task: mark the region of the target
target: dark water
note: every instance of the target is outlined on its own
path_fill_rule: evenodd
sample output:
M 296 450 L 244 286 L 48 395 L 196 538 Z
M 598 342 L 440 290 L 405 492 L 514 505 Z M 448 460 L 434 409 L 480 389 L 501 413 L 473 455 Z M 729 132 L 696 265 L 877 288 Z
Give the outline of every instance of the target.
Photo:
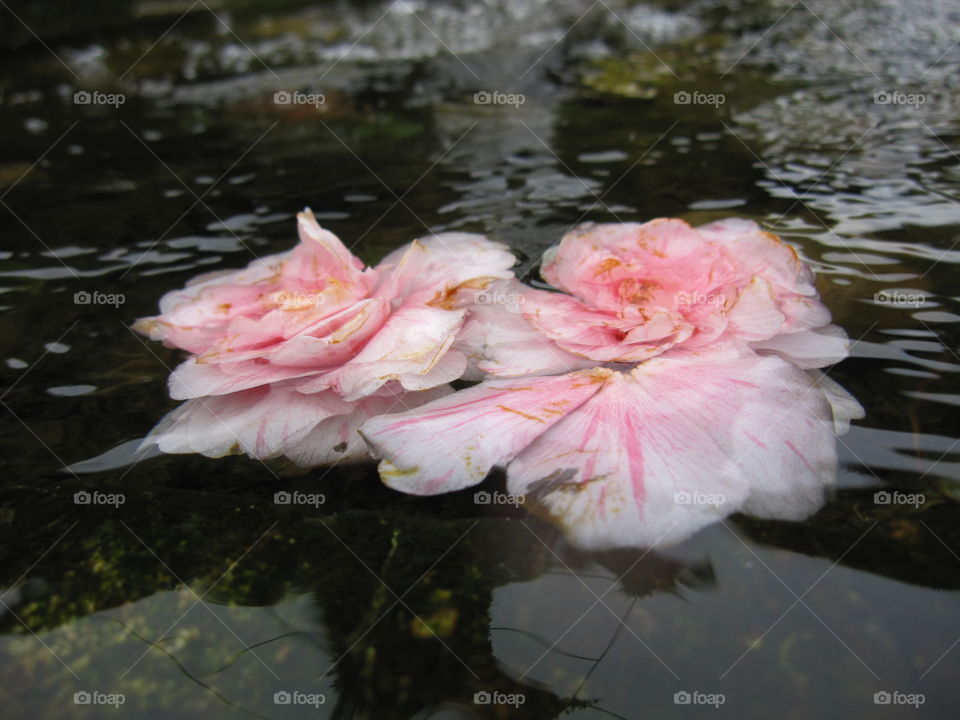
M 953 717 L 958 713 L 960 542 L 958 421 L 960 210 L 960 4 L 943 2 L 664 3 L 487 1 L 471 3 L 258 4 L 253 2 L 11 3 L 0 8 L 0 288 L 2 355 L 0 562 L 0 698 L 4 717 L 283 718 L 657 717 L 818 718 Z M 530 280 L 538 254 L 579 220 L 638 221 L 667 214 L 697 223 L 733 214 L 757 219 L 795 243 L 818 269 L 821 293 L 855 342 L 851 358 L 830 372 L 862 401 L 868 414 L 840 444 L 843 467 L 828 506 L 804 524 L 732 518 L 667 551 L 580 554 L 549 527 L 518 511 L 477 509 L 471 493 L 421 500 L 384 490 L 371 466 L 305 472 L 241 458 L 133 457 L 134 445 L 170 407 L 164 383 L 179 354 L 134 336 L 129 323 L 155 311 L 158 297 L 201 271 L 240 266 L 294 242 L 294 213 L 307 204 L 368 263 L 428 230 L 485 231 L 515 248 Z M 274 505 L 280 489 L 325 494 L 321 507 Z M 83 691 L 124 694 L 120 709 L 74 702 Z M 276 91 L 324 94 L 322 106 L 275 103 Z M 681 692 L 724 695 L 721 707 L 675 704 Z M 323 694 L 323 705 L 276 704 L 276 692 Z M 874 704 L 876 692 L 919 694 L 924 705 Z M 478 90 L 525 96 L 522 104 L 476 104 Z M 518 707 L 473 702 L 483 691 L 524 696 Z M 82 91 L 125 95 L 123 105 L 73 102 Z M 118 506 L 75 504 L 83 491 L 123 496 Z M 77 304 L 80 292 L 117 296 L 113 304 Z

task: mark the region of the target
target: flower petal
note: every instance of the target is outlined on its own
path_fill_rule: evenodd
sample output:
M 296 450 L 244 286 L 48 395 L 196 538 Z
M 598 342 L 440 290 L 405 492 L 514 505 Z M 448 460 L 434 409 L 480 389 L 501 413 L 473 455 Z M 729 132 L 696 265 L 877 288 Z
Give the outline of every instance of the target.
M 376 293 L 388 297 L 405 299 L 413 293 L 429 290 L 428 301 L 435 305 L 451 307 L 457 291 L 461 286 L 469 288 L 482 288 L 496 279 L 508 279 L 513 277 L 511 269 L 517 260 L 504 245 L 492 242 L 483 235 L 457 232 L 448 232 L 421 238 L 390 253 L 376 266 L 382 278 Z
M 319 423 L 333 416 L 352 412 L 352 406 L 331 392 L 308 396 L 297 392 L 290 384 L 277 383 L 221 396 L 196 398 L 181 405 L 166 416 L 144 440 L 144 445 L 155 444 L 165 453 L 200 453 L 209 457 L 219 457 L 231 454 L 244 453 L 254 458 L 265 459 L 277 457 L 296 447 Z
M 531 289 L 524 292 L 523 317 L 534 327 L 564 350 L 600 362 L 639 362 L 662 352 L 689 337 L 694 329 L 678 315 L 657 312 L 648 321 L 626 326 L 617 317 L 605 311 L 589 307 L 579 300 L 563 294 Z
M 378 279 L 378 272 L 373 269 L 365 269 L 362 261 L 351 254 L 336 235 L 320 227 L 312 211 L 306 209 L 297 215 L 300 243 L 294 250 L 289 260 L 283 264 L 280 277 L 282 287 L 289 290 L 329 289 L 332 293 L 330 305 L 366 296 Z
M 801 260 L 794 249 L 774 234 L 765 231 L 754 221 L 737 218 L 728 218 L 696 228 L 698 232 L 709 241 L 721 247 L 746 277 L 755 276 L 762 277 L 789 292 L 811 296 L 816 294 L 811 271 Z
M 771 338 L 781 331 L 787 318 L 778 309 L 776 299 L 768 282 L 755 275 L 750 284 L 740 290 L 737 300 L 727 314 L 727 329 L 739 338 L 749 342 Z
M 848 432 L 851 420 L 865 418 L 865 411 L 861 404 L 844 388 L 824 373 L 816 370 L 810 370 L 810 374 L 814 379 L 815 384 L 823 391 L 832 409 L 835 425 L 835 434 L 842 436 Z
M 196 357 L 190 357 L 173 370 L 168 380 L 168 386 L 170 397 L 177 400 L 184 400 L 229 394 L 264 386 L 281 381 L 324 373 L 324 369 L 310 369 L 298 367 L 287 367 L 253 361 L 244 362 L 227 365 L 199 363 Z
M 320 320 L 349 307 L 355 302 L 367 296 L 379 276 L 374 269 L 364 269 L 361 261 L 353 256 L 336 236 L 320 227 L 309 208 L 298 215 L 299 244 L 291 251 L 258 259 L 243 270 L 213 273 L 193 279 L 184 289 L 168 293 L 160 302 L 160 316 L 138 320 L 134 329 L 164 343 L 196 353 L 204 353 L 214 349 L 222 351 L 262 347 L 288 338 Z
M 405 411 L 449 395 L 454 391 L 447 384 L 421 392 L 404 392 L 397 395 L 373 395 L 351 403 L 351 412 L 323 419 L 295 446 L 285 451 L 287 457 L 302 468 L 336 463 L 340 464 L 365 461 L 370 458 L 369 449 L 358 431 L 362 424 L 374 417 Z
M 537 439 L 508 466 L 508 491 L 525 496 L 527 504 L 540 508 L 564 527 L 575 543 L 590 548 L 644 546 L 681 541 L 700 528 L 743 507 L 781 517 L 810 513 L 822 501 L 822 486 L 834 478 L 836 459 L 829 404 L 807 374 L 777 357 L 712 358 L 672 354 L 647 361 L 628 374 L 615 373 L 599 392 Z
M 320 387 L 331 387 L 347 399 L 355 399 L 371 394 L 391 380 L 396 380 L 409 389 L 425 389 L 426 384 L 443 384 L 461 375 L 466 367 L 466 358 L 458 352 L 445 359 L 465 316 L 465 310 L 448 310 L 412 303 L 393 312 L 381 328 L 357 355 L 340 366 L 302 388 L 303 392 L 311 392 Z M 434 374 L 430 374 L 442 360 L 443 362 Z
M 471 306 L 467 319 L 456 340 L 455 347 L 466 353 L 475 372 L 468 375 L 464 379 L 480 380 L 486 372 L 501 377 L 517 377 L 527 375 L 554 375 L 595 366 L 596 362 L 568 352 L 533 328 L 520 312 L 525 300 L 524 287 L 515 281 L 503 281 L 491 285 L 479 298 L 506 298 L 509 302 L 489 302 Z
M 506 463 L 520 450 L 595 393 L 610 371 L 599 370 L 562 376 L 490 381 L 462 391 L 413 411 L 375 418 L 362 425 L 361 432 L 377 457 L 383 458 L 380 466 L 381 480 L 390 487 L 413 494 L 428 495 L 455 491 L 481 482 L 493 466 Z

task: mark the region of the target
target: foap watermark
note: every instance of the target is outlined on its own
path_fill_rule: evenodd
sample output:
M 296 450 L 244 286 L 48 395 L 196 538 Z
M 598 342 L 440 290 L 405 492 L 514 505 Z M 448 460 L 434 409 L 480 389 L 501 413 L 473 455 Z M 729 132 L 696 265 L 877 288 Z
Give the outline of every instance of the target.
M 326 301 L 326 295 L 322 293 L 307 293 L 284 291 L 277 291 L 269 294 L 269 301 L 273 304 L 285 309 L 293 310 L 309 308 L 324 304 Z
M 107 505 L 117 508 L 125 503 L 125 495 L 122 493 L 107 493 L 96 491 L 79 491 L 74 494 L 73 501 L 75 505 L 94 505 L 98 506 Z
M 917 107 L 926 104 L 926 95 L 921 93 L 906 93 L 896 90 L 877 90 L 873 96 L 873 103 L 877 105 L 905 105 Z
M 325 495 L 318 493 L 304 493 L 297 491 L 290 492 L 286 491 L 280 491 L 274 494 L 274 503 L 278 505 L 309 505 L 316 508 L 325 503 Z
M 927 299 L 923 293 L 915 292 L 907 292 L 899 290 L 884 290 L 874 294 L 874 302 L 880 305 L 903 306 L 916 308 L 924 304 Z
M 717 493 L 705 493 L 698 491 L 679 491 L 674 494 L 674 503 L 680 505 L 699 505 L 717 507 L 725 503 L 725 495 Z
M 317 709 L 327 701 L 324 693 L 307 693 L 299 691 L 279 691 L 274 693 L 273 700 L 275 705 L 288 705 L 311 706 Z
M 275 105 L 312 105 L 319 110 L 326 100 L 324 93 L 314 92 L 309 93 L 300 91 L 290 91 L 282 90 L 276 92 L 273 97 L 273 101 Z
M 904 493 L 896 490 L 892 491 L 883 490 L 875 493 L 874 498 L 874 503 L 878 505 L 911 505 L 916 508 L 925 503 L 926 499 L 924 493 Z
M 683 291 L 676 294 L 676 300 L 678 304 L 687 306 L 710 305 L 723 306 L 726 302 L 726 296 L 722 293 L 689 292 Z
M 677 691 L 672 698 L 675 705 L 687 705 L 712 706 L 717 709 L 726 702 L 724 693 L 706 693 L 699 691 L 684 691 Z
M 710 105 L 717 108 L 725 103 L 725 95 L 721 93 L 704 93 L 696 90 L 692 92 L 686 90 L 676 91 L 673 98 L 676 105 Z
M 474 94 L 474 104 L 479 105 L 510 105 L 516 108 L 525 103 L 525 95 L 518 93 L 505 93 L 498 91 L 479 91 Z
M 97 291 L 89 291 L 83 290 L 75 293 L 73 300 L 75 305 L 111 305 L 116 308 L 125 303 L 125 295 L 120 293 L 105 293 Z
M 519 313 L 522 305 L 526 300 L 525 296 L 520 293 L 507 293 L 495 291 L 483 291 L 475 294 L 475 303 L 479 305 L 494 305 L 501 306 L 509 312 Z
M 517 708 L 525 703 L 525 695 L 522 693 L 505 693 L 498 691 L 479 691 L 474 694 L 473 700 L 475 705 L 505 705 Z
M 525 496 L 521 494 L 510 494 L 497 491 L 492 492 L 484 491 L 479 491 L 474 494 L 474 503 L 478 505 L 512 505 L 516 508 L 525 503 Z
M 125 103 L 127 97 L 122 93 L 105 93 L 98 91 L 90 91 L 83 90 L 74 92 L 73 99 L 73 103 L 77 105 L 108 105 L 116 108 Z
M 921 693 L 906 693 L 895 691 L 879 691 L 873 695 L 873 701 L 875 705 L 908 705 L 917 708 L 925 703 L 925 695 Z
M 74 704 L 79 705 L 111 705 L 116 708 L 125 703 L 125 695 L 122 693 L 106 693 L 94 690 L 95 691 L 79 691 L 74 693 L 73 700 Z

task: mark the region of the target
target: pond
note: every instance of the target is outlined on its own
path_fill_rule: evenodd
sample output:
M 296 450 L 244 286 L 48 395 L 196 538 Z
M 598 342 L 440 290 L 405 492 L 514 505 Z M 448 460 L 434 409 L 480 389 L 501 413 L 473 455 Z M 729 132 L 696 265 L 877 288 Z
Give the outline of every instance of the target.
M 528 0 L 327 2 L 230 0 L 8 2 L 0 8 L 0 338 L 0 443 L 4 469 L 0 486 L 0 697 L 5 717 L 268 718 L 951 717 L 958 713 L 960 549 L 960 272 L 960 3 L 943 1 L 680 0 Z M 374 464 L 304 470 L 286 462 L 135 453 L 139 442 L 176 403 L 167 396 L 166 377 L 184 355 L 133 333 L 133 320 L 155 313 L 159 297 L 205 271 L 242 268 L 253 258 L 293 247 L 296 213 L 306 206 L 368 264 L 416 237 L 447 230 L 478 232 L 509 245 L 520 258 L 517 276 L 536 285 L 540 254 L 579 221 L 632 222 L 675 216 L 696 224 L 731 216 L 753 219 L 793 244 L 815 268 L 820 295 L 852 340 L 851 357 L 829 371 L 867 410 L 838 444 L 841 470 L 826 505 L 809 520 L 791 523 L 734 515 L 674 547 L 586 552 L 521 507 L 475 504 L 473 490 L 424 499 L 381 486 Z M 283 491 L 323 502 L 275 503 Z M 496 472 L 480 489 L 503 489 Z

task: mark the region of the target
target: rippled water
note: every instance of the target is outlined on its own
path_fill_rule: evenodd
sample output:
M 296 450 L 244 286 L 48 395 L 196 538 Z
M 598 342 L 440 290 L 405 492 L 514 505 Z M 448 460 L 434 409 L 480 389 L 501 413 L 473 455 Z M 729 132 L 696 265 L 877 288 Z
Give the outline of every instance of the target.
M 609 0 L 275 4 L 223 2 L 65 3 L 61 13 L 14 1 L 4 7 L 0 67 L 0 297 L 2 332 L 2 446 L 0 700 L 8 717 L 244 717 L 421 718 L 514 717 L 949 717 L 957 714 L 960 459 L 958 455 L 960 252 L 960 55 L 958 2 L 664 2 L 653 6 Z M 469 492 L 432 499 L 408 498 L 381 488 L 372 466 L 303 471 L 236 458 L 134 457 L 136 443 L 170 407 L 164 381 L 179 355 L 132 334 L 132 319 L 154 312 L 159 295 L 202 271 L 235 267 L 293 244 L 293 214 L 307 204 L 368 263 L 429 229 L 482 231 L 515 247 L 527 279 L 535 279 L 538 254 L 579 220 L 638 221 L 665 215 L 701 222 L 734 214 L 757 219 L 793 242 L 818 269 L 820 291 L 855 343 L 851 358 L 830 372 L 866 406 L 867 414 L 842 441 L 842 475 L 827 507 L 805 524 L 736 517 L 668 551 L 583 554 L 523 512 L 477 508 Z M 325 494 L 323 507 L 275 505 L 278 489 Z M 124 694 L 120 709 L 74 703 L 82 691 Z M 875 705 L 875 692 L 923 694 L 923 706 Z M 724 695 L 720 708 L 674 704 L 682 691 Z M 323 693 L 320 706 L 275 704 L 276 692 Z M 474 703 L 483 691 L 524 695 L 520 707 Z M 77 91 L 125 95 L 118 106 L 74 103 Z M 323 95 L 322 105 L 277 104 L 277 92 Z M 74 504 L 81 492 L 114 496 L 117 506 Z M 500 93 L 513 104 L 476 104 L 477 92 Z

